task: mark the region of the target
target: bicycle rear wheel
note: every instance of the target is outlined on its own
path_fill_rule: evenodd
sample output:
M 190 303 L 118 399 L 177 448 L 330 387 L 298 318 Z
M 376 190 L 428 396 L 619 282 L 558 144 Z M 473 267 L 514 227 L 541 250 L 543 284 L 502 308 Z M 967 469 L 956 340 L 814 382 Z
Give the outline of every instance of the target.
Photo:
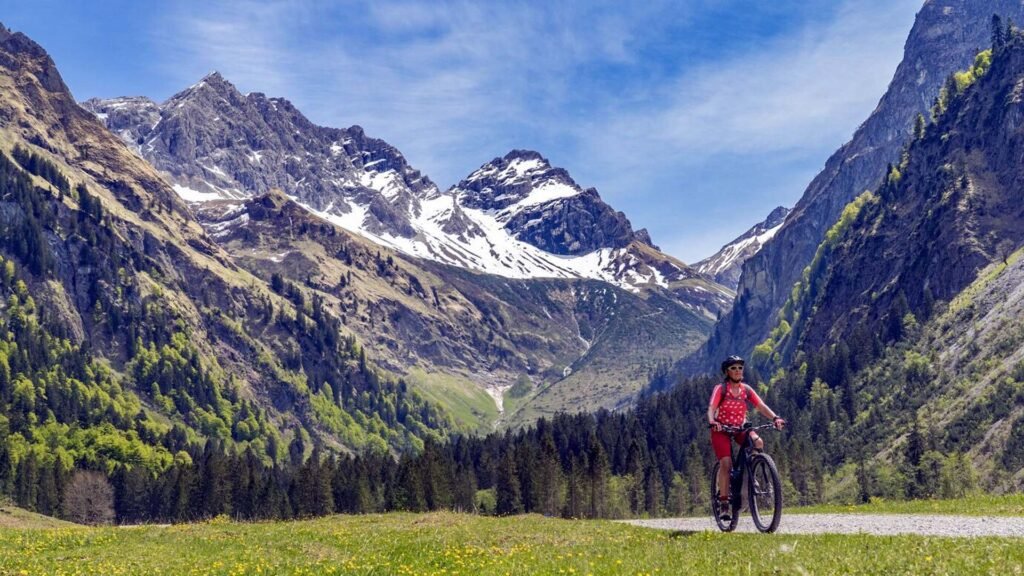
M 720 468 L 720 463 L 716 462 L 713 467 L 710 479 L 710 488 L 709 492 L 711 503 L 711 510 L 712 516 L 717 526 L 724 532 L 728 532 L 732 531 L 736 528 L 738 521 L 738 514 L 739 510 L 734 507 L 731 511 L 731 517 L 728 522 L 722 521 L 721 514 L 724 506 L 732 506 L 728 503 L 721 503 L 718 497 L 717 475 Z
M 761 453 L 752 455 L 749 467 L 749 507 L 752 518 L 757 529 L 762 532 L 774 532 L 778 527 L 781 519 L 783 503 L 782 487 L 777 468 L 773 460 L 766 454 Z

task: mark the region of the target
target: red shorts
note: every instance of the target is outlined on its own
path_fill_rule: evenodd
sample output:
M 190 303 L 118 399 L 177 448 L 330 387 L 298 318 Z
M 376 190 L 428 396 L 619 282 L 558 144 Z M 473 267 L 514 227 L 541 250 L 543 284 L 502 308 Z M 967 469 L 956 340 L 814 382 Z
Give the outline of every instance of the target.
M 711 442 L 717 459 L 721 459 L 727 457 L 731 457 L 732 453 L 731 448 L 731 440 L 735 440 L 738 444 L 742 444 L 750 431 L 731 434 L 713 430 L 711 432 Z

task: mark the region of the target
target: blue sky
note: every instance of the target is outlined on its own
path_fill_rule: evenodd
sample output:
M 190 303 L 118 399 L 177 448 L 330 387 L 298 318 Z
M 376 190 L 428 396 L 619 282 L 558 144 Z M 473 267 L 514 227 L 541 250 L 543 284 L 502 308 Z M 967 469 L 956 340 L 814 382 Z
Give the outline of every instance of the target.
M 216 69 L 243 92 L 257 91 L 289 99 L 316 124 L 341 127 L 359 124 L 371 135 L 386 140 L 445 189 L 484 163 L 514 148 L 536 149 L 628 216 L 636 228 L 646 227 L 663 250 L 691 263 L 708 256 L 780 205 L 792 206 L 829 156 L 873 110 L 897 67 L 920 0 L 694 0 L 671 2 L 433 1 L 99 2 L 0 0 L 0 23 L 29 35 L 50 52 L 77 99 L 141 94 L 162 101 Z

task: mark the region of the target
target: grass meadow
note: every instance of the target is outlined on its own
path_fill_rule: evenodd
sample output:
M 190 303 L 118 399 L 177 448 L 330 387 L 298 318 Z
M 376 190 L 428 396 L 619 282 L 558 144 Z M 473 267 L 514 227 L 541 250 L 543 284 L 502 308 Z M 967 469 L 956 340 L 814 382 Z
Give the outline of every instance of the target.
M 577 521 L 546 518 L 535 515 L 501 518 L 446 513 L 337 516 L 294 522 L 237 523 L 221 519 L 189 525 L 125 527 L 0 528 L 0 575 L 247 575 L 251 574 L 466 575 L 551 575 L 805 574 L 1024 574 L 1024 540 L 992 537 L 969 539 L 904 536 L 830 535 L 799 536 L 713 533 L 676 533 L 639 528 L 610 521 Z

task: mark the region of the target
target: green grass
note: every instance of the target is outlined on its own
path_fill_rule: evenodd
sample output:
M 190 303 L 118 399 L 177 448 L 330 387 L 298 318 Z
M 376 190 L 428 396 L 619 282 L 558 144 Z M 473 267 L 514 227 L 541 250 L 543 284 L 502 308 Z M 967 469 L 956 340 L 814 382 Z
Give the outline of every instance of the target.
M 827 535 L 803 536 L 671 532 L 646 529 L 605 521 L 571 521 L 529 516 L 506 518 L 481 517 L 449 513 L 395 515 L 337 516 L 308 521 L 249 524 L 222 522 L 165 527 L 105 528 L 71 528 L 47 530 L 0 529 L 0 574 L 105 574 L 144 574 L 148 576 L 167 574 L 223 575 L 236 574 L 421 574 L 425 575 L 628 574 L 942 574 L 1020 574 L 1024 561 L 1022 539 L 993 538 L 961 539 L 905 536 Z
M 786 508 L 784 513 L 838 513 L 887 514 L 949 514 L 975 516 L 1024 516 L 1024 494 L 1013 494 L 1009 495 L 976 495 L 954 500 L 931 500 L 889 501 L 878 499 L 866 504 L 856 505 L 823 505 L 795 508 Z
M 507 390 L 503 396 L 503 402 L 504 412 L 501 419 L 503 423 L 514 419 L 517 412 L 522 408 L 527 405 L 538 391 L 531 389 L 528 393 L 522 396 L 513 396 Z
M 442 407 L 455 421 L 456 429 L 463 432 L 480 433 L 490 433 L 499 415 L 494 400 L 481 387 L 469 380 L 448 374 L 428 373 L 418 368 L 413 368 L 406 378 L 427 400 Z
M 76 526 L 72 523 L 27 511 L 23 509 L 8 505 L 0 504 L 0 529 L 17 528 L 26 528 L 30 529 L 45 528 L 58 528 Z
M 990 283 L 997 278 L 1011 265 L 1024 255 L 1024 247 L 1015 251 L 1006 257 L 1004 261 L 995 261 L 980 271 L 976 279 L 959 293 L 949 304 L 948 313 L 955 313 L 964 308 L 971 305 L 976 297 L 983 292 Z

